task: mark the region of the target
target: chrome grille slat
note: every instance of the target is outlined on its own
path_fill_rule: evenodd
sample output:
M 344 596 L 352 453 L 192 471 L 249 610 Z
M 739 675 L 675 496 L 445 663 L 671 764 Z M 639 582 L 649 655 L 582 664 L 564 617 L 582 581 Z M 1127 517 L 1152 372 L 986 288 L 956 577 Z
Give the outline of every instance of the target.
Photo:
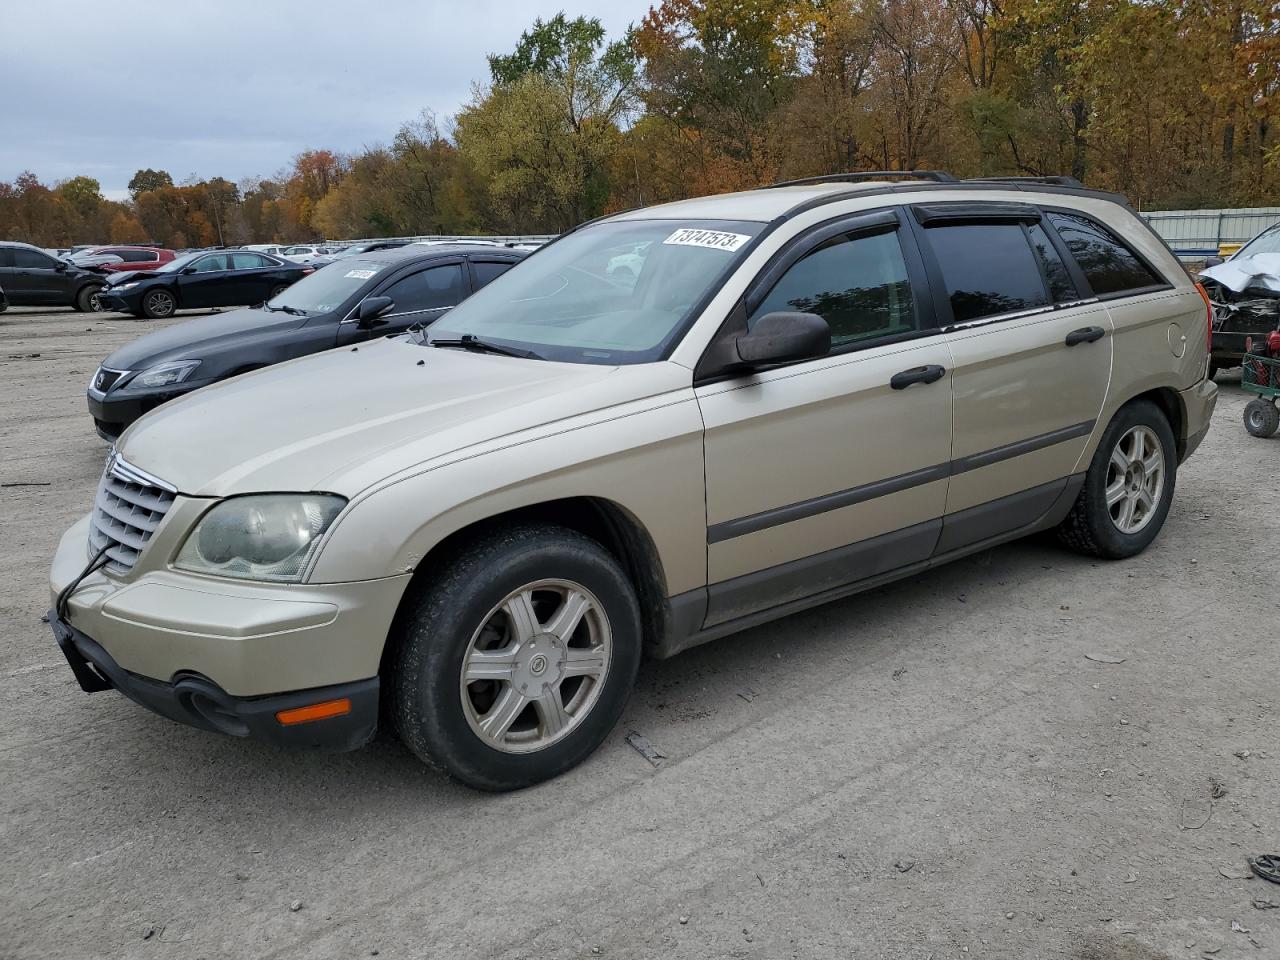
M 90 526 L 89 548 L 95 554 L 106 548 L 107 569 L 120 573 L 128 572 L 134 565 L 174 501 L 173 489 L 144 481 L 152 478 L 121 460 L 114 453 L 109 460 L 100 482 Z

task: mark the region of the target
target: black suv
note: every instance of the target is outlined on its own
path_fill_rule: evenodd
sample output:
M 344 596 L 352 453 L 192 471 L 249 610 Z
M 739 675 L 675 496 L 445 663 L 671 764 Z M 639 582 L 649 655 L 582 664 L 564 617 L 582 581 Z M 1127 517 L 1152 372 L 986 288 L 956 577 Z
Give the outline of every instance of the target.
M 345 258 L 319 269 L 257 307 L 192 319 L 143 336 L 112 353 L 95 373 L 88 390 L 88 406 L 99 435 L 112 442 L 133 420 L 167 400 L 235 375 L 335 347 L 353 345 L 372 338 L 403 333 L 415 324 L 427 325 L 526 256 L 524 252 L 495 248 L 459 245 L 386 249 Z
M 57 258 L 32 245 L 18 242 L 0 242 L 0 286 L 6 293 L 10 306 L 70 306 L 83 312 L 98 309 L 94 299 L 105 283 L 101 275 Z

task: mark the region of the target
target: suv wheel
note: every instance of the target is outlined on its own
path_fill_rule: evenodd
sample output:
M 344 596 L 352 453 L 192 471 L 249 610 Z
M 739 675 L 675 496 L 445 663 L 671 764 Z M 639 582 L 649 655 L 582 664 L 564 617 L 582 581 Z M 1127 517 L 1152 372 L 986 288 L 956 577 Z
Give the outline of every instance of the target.
M 1176 479 L 1177 457 L 1174 437 L 1164 413 L 1152 402 L 1140 399 L 1123 407 L 1108 425 L 1086 474 L 1084 486 L 1070 512 L 1058 528 L 1059 539 L 1070 548 L 1085 554 L 1112 559 L 1130 557 L 1144 550 L 1157 536 L 1169 511 Z
M 77 311 L 86 312 L 101 310 L 97 302 L 97 295 L 102 288 L 100 285 L 90 284 L 83 287 L 76 293 L 73 306 Z
M 172 316 L 176 311 L 176 299 L 171 292 L 162 288 L 146 292 L 142 301 L 142 311 L 144 316 L 150 319 L 163 319 Z
M 393 721 L 399 737 L 421 759 L 475 788 L 495 791 L 517 789 L 554 777 L 580 763 L 604 740 L 619 718 L 634 681 L 642 650 L 639 611 L 634 589 L 616 560 L 598 543 L 571 530 L 541 525 L 520 525 L 477 543 L 445 565 L 418 596 L 409 599 L 391 639 L 395 646 L 391 681 Z

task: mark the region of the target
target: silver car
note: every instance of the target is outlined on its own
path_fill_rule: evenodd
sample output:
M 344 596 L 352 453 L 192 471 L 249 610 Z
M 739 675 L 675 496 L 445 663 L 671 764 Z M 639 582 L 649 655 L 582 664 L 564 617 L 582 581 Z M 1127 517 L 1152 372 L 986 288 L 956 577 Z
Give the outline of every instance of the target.
M 614 729 L 644 655 L 661 657 L 1036 531 L 1056 529 L 1067 547 L 1110 560 L 1136 555 L 1158 535 L 1171 504 L 1178 466 L 1203 440 L 1217 396 L 1207 372 L 1208 305 L 1176 259 L 1120 198 L 1060 181 L 961 182 L 941 176 L 924 183 L 826 179 L 629 211 L 572 230 L 490 284 L 424 331 L 323 353 L 232 379 L 162 406 L 132 425 L 112 450 L 92 512 L 64 535 L 52 567 L 53 631 L 85 690 L 114 688 L 160 714 L 210 730 L 290 744 L 355 748 L 372 737 L 381 716 L 419 757 L 478 789 L 515 789 L 556 775 L 585 759 Z M 637 257 L 635 277 L 610 273 L 617 256 Z

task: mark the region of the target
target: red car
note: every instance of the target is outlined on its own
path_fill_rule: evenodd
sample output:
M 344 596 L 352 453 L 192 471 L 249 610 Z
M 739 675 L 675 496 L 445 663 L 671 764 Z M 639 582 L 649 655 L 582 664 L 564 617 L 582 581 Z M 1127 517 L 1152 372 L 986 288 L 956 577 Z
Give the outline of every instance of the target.
M 82 250 L 68 258 L 76 265 L 102 272 L 144 271 L 153 270 L 175 259 L 174 251 L 161 248 L 134 246 L 105 246 Z

